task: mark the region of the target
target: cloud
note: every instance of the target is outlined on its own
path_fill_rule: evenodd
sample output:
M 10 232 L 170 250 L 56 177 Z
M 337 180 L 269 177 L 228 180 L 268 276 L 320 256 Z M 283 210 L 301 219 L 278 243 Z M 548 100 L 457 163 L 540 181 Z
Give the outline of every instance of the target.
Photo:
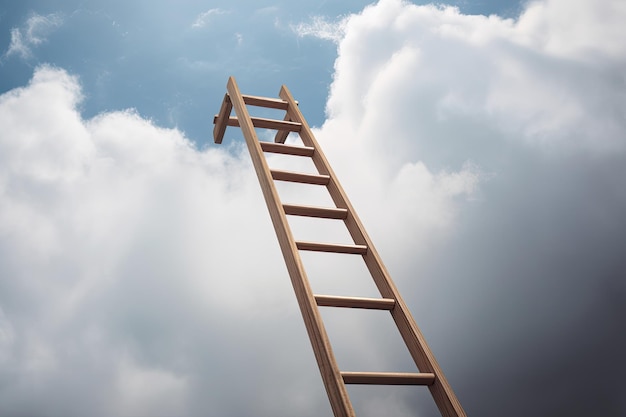
M 626 114 L 624 85 L 618 79 L 626 55 L 616 40 L 625 14 L 619 2 L 596 2 L 592 14 L 588 2 L 532 2 L 517 19 L 463 15 L 454 7 L 418 6 L 396 1 L 383 1 L 346 20 L 327 106 L 328 118 L 317 134 L 365 221 L 405 296 L 418 300 L 413 311 L 469 414 L 522 416 L 534 413 L 537 407 L 554 415 L 621 414 L 626 410 L 619 393 L 626 388 L 615 370 L 625 368 L 619 353 L 626 345 L 616 318 L 626 314 L 618 301 L 626 295 L 623 279 L 626 264 L 619 250 L 626 245 L 621 212 L 626 209 L 626 196 L 618 179 L 625 176 Z M 594 388 L 571 382 L 580 365 L 592 373 L 595 365 L 603 369 L 607 379 Z M 406 396 L 395 400 L 431 416 L 422 403 Z M 585 37 L 569 36 L 571 17 L 584 29 Z M 560 389 L 558 396 L 546 395 L 538 380 Z M 577 345 L 587 330 L 592 333 L 593 342 Z M 446 184 L 454 184 L 445 195 Z
M 329 40 L 338 43 L 343 37 L 346 23 L 349 18 L 343 18 L 336 21 L 330 21 L 321 16 L 314 16 L 310 22 L 304 22 L 294 25 L 290 25 L 291 30 L 299 37 L 305 37 L 310 36 L 325 40 Z
M 263 329 L 280 323 L 271 318 L 284 312 L 278 300 L 290 298 L 289 288 L 273 278 L 284 274 L 276 245 L 265 239 L 272 233 L 247 159 L 231 156 L 224 148 L 199 151 L 176 130 L 160 129 L 131 111 L 107 113 L 84 121 L 76 109 L 82 96 L 76 79 L 60 69 L 40 67 L 28 86 L 3 94 L 0 100 L 0 121 L 4 127 L 0 139 L 2 167 L 0 171 L 0 226 L 2 305 L 2 389 L 0 393 L 3 415 L 41 414 L 42 407 L 66 414 L 126 415 L 203 414 L 217 398 L 201 389 L 217 383 L 213 378 L 270 347 L 257 346 L 256 353 L 237 347 L 256 343 L 236 336 L 247 332 L 251 318 L 264 311 L 253 323 Z M 240 281 L 228 270 L 241 261 L 243 244 L 258 248 L 246 255 L 254 282 Z M 274 266 L 256 271 L 268 258 Z M 216 388 L 213 395 L 229 397 Z M 242 327 L 225 325 L 237 321 Z M 226 388 L 236 381 L 224 381 Z
M 241 145 L 198 151 L 178 130 L 159 128 L 131 110 L 104 113 L 86 121 L 77 110 L 83 96 L 77 79 L 62 70 L 46 66 L 38 68 L 28 86 L 2 94 L 0 101 L 0 122 L 5 127 L 0 137 L 0 198 L 1 330 L 3 385 L 0 397 L 4 415 L 39 414 L 43 408 L 69 415 L 204 415 L 208 409 L 220 415 L 314 415 L 328 407 L 253 171 Z M 472 184 L 455 184 L 455 175 L 420 176 L 423 166 L 408 167 L 397 182 L 397 195 L 417 180 L 422 191 L 437 196 L 430 210 L 449 211 L 455 195 L 471 192 Z M 324 227 L 306 224 L 296 226 L 301 233 L 317 237 Z M 296 365 L 306 375 L 294 382 L 287 377 Z M 336 285 L 327 277 L 318 278 L 318 287 Z M 356 324 L 354 337 L 368 329 L 367 323 Z M 247 402 L 234 401 L 244 391 Z M 279 403 L 266 399 L 285 395 Z M 299 191 L 296 198 L 310 198 Z
M 444 122 L 451 118 L 464 117 L 476 120 L 480 118 L 498 129 L 502 137 L 525 141 L 544 147 L 579 146 L 595 151 L 611 151 L 623 148 L 626 143 L 620 133 L 624 131 L 624 120 L 613 116 L 625 111 L 622 89 L 614 89 L 622 58 L 591 64 L 580 61 L 585 56 L 597 56 L 608 48 L 604 36 L 597 39 L 598 49 L 588 51 L 572 46 L 571 53 L 564 58 L 565 46 L 557 52 L 544 46 L 565 40 L 566 34 L 558 31 L 567 12 L 584 16 L 585 2 L 548 2 L 545 7 L 561 10 L 562 14 L 554 13 L 554 24 L 548 29 L 538 23 L 532 37 L 545 39 L 539 47 L 529 41 L 528 27 L 534 16 L 536 5 L 521 15 L 517 21 L 483 16 L 465 16 L 453 7 L 418 6 L 412 7 L 394 1 L 385 1 L 349 21 L 346 26 L 347 35 L 340 45 L 340 56 L 335 65 L 335 77 L 342 80 L 333 84 L 327 107 L 330 116 L 343 111 L 352 111 L 351 119 L 362 117 L 375 127 L 389 118 L 392 104 L 390 90 L 405 97 L 411 96 L 426 100 L 437 100 L 437 106 L 412 116 L 408 112 L 420 107 L 420 103 L 404 107 L 408 110 L 395 119 L 416 122 L 418 130 Z M 620 30 L 615 18 L 604 23 L 595 19 L 595 12 L 584 27 L 608 26 L 602 33 Z M 371 102 L 385 100 L 390 105 L 381 113 L 365 113 Z M 408 122 L 400 130 L 407 130 Z
M 213 8 L 201 13 L 197 16 L 195 21 L 191 25 L 192 28 L 201 28 L 206 26 L 211 18 L 214 16 L 222 15 L 228 12 L 218 8 Z
M 625 412 L 622 351 L 626 348 L 623 326 L 625 225 L 624 87 L 618 76 L 623 57 L 619 46 L 601 43 L 615 28 L 595 28 L 624 19 L 599 20 L 595 17 L 620 12 L 615 3 L 598 1 L 596 14 L 584 14 L 584 3 L 554 1 L 530 4 L 517 20 L 463 15 L 457 9 L 384 1 L 346 19 L 327 106 L 327 120 L 315 133 L 468 414 L 526 416 L 542 410 L 551 415 L 621 415 Z M 82 95 L 79 81 L 62 69 L 40 66 L 27 86 L 0 95 L 0 326 L 0 415 L 127 415 L 316 416 L 331 413 L 251 164 L 236 129 L 228 128 L 224 146 L 198 149 L 177 129 L 163 129 L 131 110 L 108 112 L 86 120 L 79 112 Z M 342 369 L 411 371 L 410 361 L 387 317 L 363 311 L 322 311 Z M 375 296 L 375 288 L 364 282 L 359 258 L 302 256 L 315 292 Z M 436 415 L 426 390 L 350 390 L 358 415 L 389 415 Z M 315 240 L 348 238 L 331 224 L 293 221 L 297 238 Z M 582 41 L 563 35 L 566 12 L 574 14 L 591 38 Z M 317 202 L 317 193 L 281 184 L 284 202 Z M 311 170 L 304 160 L 274 156 L 268 158 L 275 167 Z M 533 24 L 528 24 L 538 6 L 552 11 Z M 594 384 L 580 384 L 580 375 L 602 375 Z
M 621 19 L 626 12 L 626 5 L 617 1 L 605 1 L 598 7 L 593 3 L 582 1 L 569 2 L 561 0 L 546 2 L 531 2 L 517 23 L 516 28 L 519 33 L 519 41 L 535 49 L 541 50 L 548 54 L 571 59 L 577 59 L 591 63 L 598 60 L 610 59 L 623 62 L 626 51 L 626 46 L 618 40 L 623 33 L 620 24 Z
M 4 55 L 8 57 L 13 55 L 17 55 L 26 60 L 32 56 L 32 48 L 47 42 L 47 37 L 55 30 L 63 24 L 63 19 L 61 15 L 56 13 L 49 14 L 44 16 L 34 13 L 28 18 L 22 28 L 11 28 L 11 41 L 9 46 Z

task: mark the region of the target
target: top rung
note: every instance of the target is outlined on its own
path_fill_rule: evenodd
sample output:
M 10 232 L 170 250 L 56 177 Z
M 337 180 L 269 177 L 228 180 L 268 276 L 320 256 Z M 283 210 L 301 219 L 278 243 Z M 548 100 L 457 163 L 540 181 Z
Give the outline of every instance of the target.
M 278 98 L 273 98 L 241 94 L 245 104 L 259 107 L 263 107 L 276 109 L 283 110 L 287 110 L 289 104 L 288 102 Z M 231 101 L 228 94 L 225 95 L 225 100 Z
M 270 108 L 282 110 L 288 110 L 288 102 L 281 99 L 263 97 L 247 95 L 242 95 L 245 104 L 254 106 Z
M 232 103 L 229 95 L 225 94 L 219 114 L 214 121 L 215 125 L 214 130 L 214 139 L 215 143 L 221 143 L 232 109 Z M 247 95 L 242 95 L 245 104 L 255 106 L 283 110 L 288 110 L 289 103 L 281 99 Z

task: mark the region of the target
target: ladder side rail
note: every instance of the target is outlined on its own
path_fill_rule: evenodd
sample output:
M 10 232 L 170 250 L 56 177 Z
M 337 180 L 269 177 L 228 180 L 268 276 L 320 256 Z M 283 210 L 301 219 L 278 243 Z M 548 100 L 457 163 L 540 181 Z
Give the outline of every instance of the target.
M 227 85 L 227 89 L 246 141 L 277 236 L 286 264 L 310 340 L 331 405 L 335 417 L 355 417 L 355 413 L 351 404 L 341 373 L 338 368 L 326 331 L 294 239 L 291 232 L 267 163 L 262 152 L 261 146 L 241 94 L 234 78 L 230 77 Z M 290 106 L 296 105 L 290 102 Z
M 293 97 L 287 87 L 283 84 L 279 96 L 284 100 L 289 102 L 288 113 L 290 120 L 301 123 L 302 127 L 299 133 L 304 145 L 316 149 L 312 158 L 314 164 L 321 175 L 328 175 L 330 178 L 328 186 L 329 193 L 338 208 L 346 208 L 349 212 L 344 222 L 356 245 L 367 245 L 367 253 L 362 256 L 371 275 L 382 296 L 396 300 L 396 305 L 391 311 L 392 316 L 408 349 L 420 372 L 436 374 L 435 382 L 428 387 L 443 417 L 465 417 L 466 415 L 428 345 L 390 276 L 373 244 L 344 191 L 300 110 L 294 103 Z
M 217 144 L 221 144 L 227 127 L 227 120 L 231 114 L 232 108 L 232 104 L 227 93 L 224 97 L 218 115 L 214 120 L 214 124 L 215 124 L 213 132 L 214 138 L 214 142 Z
M 274 141 L 275 143 L 279 143 L 281 144 L 285 142 L 290 132 L 286 130 L 278 130 L 275 136 Z M 286 121 L 292 121 L 290 117 L 289 110 L 289 105 L 288 105 L 286 114 L 285 115 L 283 120 Z M 294 103 L 297 105 L 297 103 L 294 99 L 294 101 L 291 105 Z

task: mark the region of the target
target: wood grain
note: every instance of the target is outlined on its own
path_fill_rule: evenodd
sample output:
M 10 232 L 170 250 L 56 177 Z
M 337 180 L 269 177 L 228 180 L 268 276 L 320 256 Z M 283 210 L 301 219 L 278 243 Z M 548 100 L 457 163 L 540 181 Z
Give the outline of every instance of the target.
M 364 384 L 387 385 L 432 385 L 435 380 L 435 375 L 432 373 L 394 373 L 372 372 L 341 372 L 345 384 Z
M 213 132 L 214 138 L 214 142 L 217 144 L 221 144 L 224 136 L 227 125 L 227 121 L 229 117 L 232 110 L 232 104 L 228 95 L 226 93 L 222 102 L 220 110 L 218 114 L 214 119 L 214 124 L 215 124 Z
M 329 175 L 310 174 L 288 171 L 271 169 L 270 171 L 273 179 L 283 181 L 294 182 L 317 185 L 327 185 L 329 181 Z
M 336 253 L 353 254 L 363 255 L 367 253 L 367 247 L 363 245 L 357 245 L 335 244 L 312 242 L 300 241 L 296 241 L 297 248 L 300 250 L 326 252 Z
M 252 123 L 253 127 L 268 129 L 279 130 L 284 130 L 290 132 L 296 132 L 300 131 L 301 127 L 300 123 L 265 118 L 255 117 L 249 117 Z M 226 124 L 229 126 L 233 126 L 237 127 L 241 125 L 237 117 L 230 117 L 226 119 Z M 219 114 L 214 117 L 214 123 L 217 125 L 220 118 Z
M 260 142 L 262 150 L 265 152 L 280 154 L 299 156 L 310 157 L 314 154 L 314 149 L 310 147 L 287 145 L 278 143 L 268 142 Z
M 341 296 L 319 295 L 315 294 L 315 298 L 318 306 L 320 306 L 350 308 L 375 309 L 380 310 L 390 310 L 394 308 L 395 304 L 395 300 L 391 299 L 379 298 L 351 297 Z
M 292 215 L 312 217 L 320 218 L 335 219 L 345 219 L 347 216 L 347 209 L 339 208 L 334 208 L 310 206 L 286 204 L 283 204 L 283 207 L 287 215 Z

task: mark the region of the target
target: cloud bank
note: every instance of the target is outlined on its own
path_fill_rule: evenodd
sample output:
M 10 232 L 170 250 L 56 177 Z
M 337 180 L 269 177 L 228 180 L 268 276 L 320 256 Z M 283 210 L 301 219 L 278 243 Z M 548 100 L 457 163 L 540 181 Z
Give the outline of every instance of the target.
M 619 394 L 625 387 L 618 375 L 626 366 L 619 353 L 626 344 L 619 318 L 624 316 L 626 262 L 622 253 L 626 243 L 623 216 L 626 194 L 621 183 L 625 175 L 626 105 L 622 72 L 625 55 L 617 33 L 625 33 L 619 23 L 626 13 L 620 2 L 533 2 L 515 19 L 464 15 L 453 7 L 417 6 L 395 1 L 382 1 L 347 20 L 327 105 L 328 120 L 318 133 L 357 202 L 399 284 L 415 301 L 416 316 L 470 415 L 620 415 L 626 408 Z M 601 372 L 601 386 L 575 383 L 577 372 Z M 424 192 L 423 184 L 440 175 L 448 175 L 433 185 L 433 193 Z M 456 204 L 434 204 L 445 190 Z M 407 400 L 425 415 L 432 415 L 414 400 Z M 347 153 L 366 164 L 347 163 Z M 584 28 L 581 36 L 571 36 L 573 27 Z M 437 223 L 452 226 L 432 229 Z
M 319 133 L 334 159 L 349 151 L 368 164 L 336 163 L 336 169 L 348 181 L 378 240 L 384 242 L 384 255 L 406 292 L 415 298 L 417 314 L 443 364 L 449 360 L 451 379 L 463 368 L 457 387 L 461 401 L 472 415 L 583 415 L 594 414 L 619 415 L 625 407 L 619 393 L 625 388 L 618 375 L 626 366 L 618 353 L 626 344 L 618 317 L 624 316 L 624 213 L 626 197 L 623 187 L 626 135 L 626 92 L 621 74 L 625 55 L 618 40 L 624 11 L 619 2 L 534 2 L 516 19 L 463 15 L 451 7 L 417 6 L 395 1 L 383 1 L 352 17 L 346 25 L 327 106 L 328 119 Z M 423 212 L 437 199 L 418 186 L 429 178 L 449 171 L 452 189 L 470 198 L 450 206 L 432 206 L 432 218 Z M 447 208 L 460 216 L 447 234 L 416 227 L 415 218 L 431 227 Z M 582 371 L 603 373 L 601 388 L 573 382 Z M 569 36 L 573 27 L 584 27 L 585 36 Z M 434 188 L 445 191 L 445 180 Z
M 346 19 L 327 106 L 327 121 L 315 132 L 469 415 L 620 415 L 625 412 L 622 352 L 626 347 L 623 329 L 626 231 L 625 150 L 625 88 L 621 71 L 626 53 L 618 41 L 625 12 L 619 2 L 596 2 L 591 10 L 585 2 L 535 1 L 516 19 L 461 15 L 457 9 L 413 5 L 387 0 Z M 81 83 L 60 68 L 38 67 L 29 85 L 0 95 L 0 374 L 0 415 L 189 416 L 314 416 L 331 414 L 256 180 L 236 130 L 227 130 L 226 146 L 198 149 L 177 130 L 160 128 L 133 111 L 116 111 L 85 119 L 80 116 Z M 406 358 L 388 319 L 358 312 L 324 312 L 340 364 L 346 370 L 405 370 Z M 350 389 L 359 416 L 436 415 L 428 395 L 418 389 L 368 390 Z M 352 283 L 364 294 L 372 290 L 357 279 L 356 266 L 305 256 L 315 291 L 348 294 Z M 302 237 L 342 239 L 341 233 L 304 222 L 293 226 Z M 315 193 L 285 188 L 289 199 L 316 199 Z M 571 36 L 569 21 L 584 29 L 586 36 Z M 294 164 L 271 157 L 272 164 Z

